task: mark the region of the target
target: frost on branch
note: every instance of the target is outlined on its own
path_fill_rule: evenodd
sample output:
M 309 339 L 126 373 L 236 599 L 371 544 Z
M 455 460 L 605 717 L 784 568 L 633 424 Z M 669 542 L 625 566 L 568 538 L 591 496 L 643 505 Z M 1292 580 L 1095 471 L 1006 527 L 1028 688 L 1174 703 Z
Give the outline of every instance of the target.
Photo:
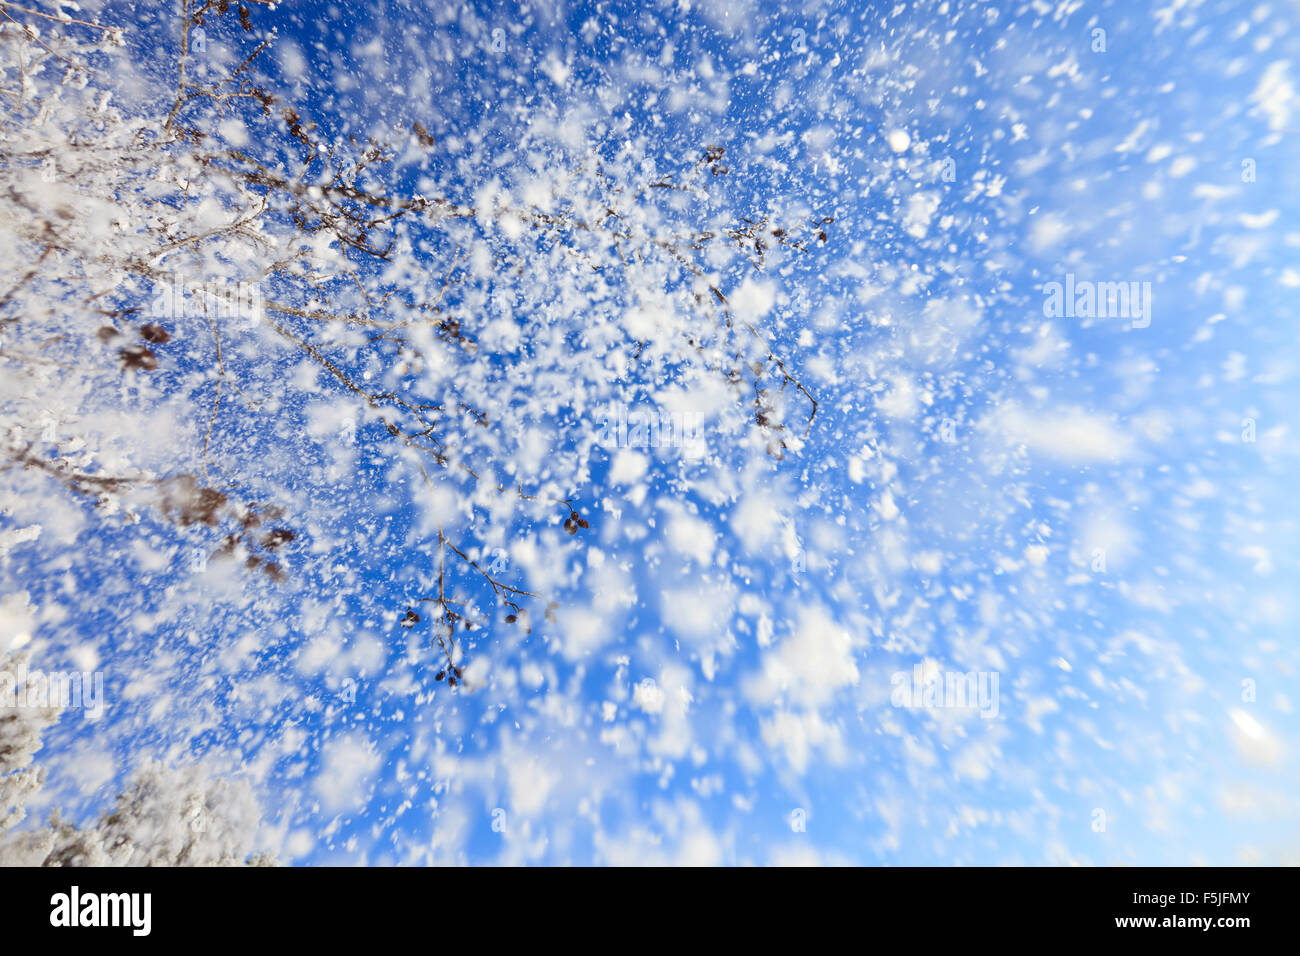
M 15 700 L 18 688 L 8 684 L 15 683 L 14 674 L 26 671 L 29 655 L 21 653 L 0 658 L 0 841 L 5 833 L 23 820 L 26 815 L 24 807 L 30 795 L 42 787 L 44 776 L 39 769 L 32 768 L 33 757 L 40 748 L 44 730 L 57 719 L 58 709 L 50 706 L 18 707 Z

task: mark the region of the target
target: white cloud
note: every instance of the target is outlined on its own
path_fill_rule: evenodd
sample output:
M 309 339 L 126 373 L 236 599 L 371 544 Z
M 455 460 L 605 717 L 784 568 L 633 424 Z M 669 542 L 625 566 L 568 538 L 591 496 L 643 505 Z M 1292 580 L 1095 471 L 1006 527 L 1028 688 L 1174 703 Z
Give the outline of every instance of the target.
M 1107 417 L 1076 407 L 1049 408 L 1031 411 L 1015 404 L 1003 406 L 986 419 L 982 425 L 992 436 L 1011 446 L 1023 446 L 1034 454 L 1068 463 L 1118 461 L 1131 457 L 1135 450 L 1132 438 L 1120 430 Z

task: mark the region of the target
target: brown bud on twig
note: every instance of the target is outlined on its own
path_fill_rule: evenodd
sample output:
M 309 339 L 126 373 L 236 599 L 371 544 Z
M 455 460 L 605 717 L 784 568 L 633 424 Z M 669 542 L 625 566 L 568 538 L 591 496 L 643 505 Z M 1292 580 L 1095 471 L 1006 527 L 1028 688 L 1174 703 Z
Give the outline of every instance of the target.
M 119 354 L 122 359 L 126 369 L 153 371 L 158 368 L 158 359 L 153 351 L 143 346 L 130 346 L 120 350 Z

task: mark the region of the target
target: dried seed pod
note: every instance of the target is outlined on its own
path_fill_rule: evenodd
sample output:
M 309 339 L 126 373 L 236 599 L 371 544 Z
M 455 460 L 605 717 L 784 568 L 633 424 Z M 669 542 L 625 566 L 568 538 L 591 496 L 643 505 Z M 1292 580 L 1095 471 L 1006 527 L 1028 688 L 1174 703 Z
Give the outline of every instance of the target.
M 294 532 L 290 530 L 281 528 L 271 530 L 263 539 L 262 545 L 268 549 L 273 550 L 283 544 L 294 540 L 296 536 Z
M 124 363 L 124 368 L 146 371 L 155 371 L 158 367 L 158 359 L 153 351 L 143 346 L 130 346 L 119 351 L 119 355 Z

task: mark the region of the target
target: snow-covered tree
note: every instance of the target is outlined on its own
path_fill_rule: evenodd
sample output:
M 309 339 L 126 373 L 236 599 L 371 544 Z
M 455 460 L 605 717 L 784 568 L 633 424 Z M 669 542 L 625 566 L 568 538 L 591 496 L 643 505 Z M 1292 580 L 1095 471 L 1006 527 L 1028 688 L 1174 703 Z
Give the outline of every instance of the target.
M 436 565 L 422 587 L 396 587 L 387 599 L 404 626 L 425 629 L 456 684 L 466 636 L 528 622 L 558 605 L 502 571 L 492 557 L 507 535 L 556 529 L 585 540 L 602 503 L 580 497 L 593 484 L 593 464 L 618 444 L 617 411 L 650 399 L 671 409 L 666 427 L 699 427 L 777 459 L 802 443 L 819 407 L 763 326 L 775 286 L 757 270 L 826 243 L 832 218 L 797 203 L 742 215 L 728 208 L 728 150 L 706 142 L 670 158 L 651 156 L 634 129 L 609 130 L 602 150 L 565 134 L 561 118 L 539 111 L 525 140 L 508 146 L 432 132 L 418 117 L 380 136 L 329 135 L 312 122 L 312 103 L 292 103 L 255 79 L 259 58 L 276 38 L 254 38 L 256 14 L 216 0 L 183 0 L 166 71 L 126 61 L 120 34 L 85 21 L 5 8 L 0 77 L 16 96 L 0 127 L 0 218 L 11 250 L 0 276 L 0 360 L 6 369 L 0 407 L 10 493 L 35 497 L 55 484 L 109 521 L 180 529 L 174 561 L 233 560 L 277 583 L 300 561 L 345 573 L 358 537 L 375 537 L 385 511 L 361 486 L 406 486 L 426 518 L 409 543 Z M 224 59 L 196 52 L 195 37 L 223 26 L 251 39 Z M 493 171 L 504 148 L 524 161 L 508 180 Z M 700 462 L 683 454 L 664 466 L 685 477 Z M 636 458 L 627 456 L 614 470 L 636 476 Z
M 43 783 L 43 773 L 32 766 L 33 757 L 40 748 L 44 730 L 58 718 L 58 708 L 46 705 L 16 707 L 17 681 L 10 675 L 26 668 L 29 654 L 20 653 L 0 658 L 0 664 L 4 669 L 4 679 L 0 685 L 0 694 L 16 695 L 14 701 L 7 701 L 0 695 L 0 837 L 26 817 L 25 805 L 31 794 L 40 789 Z
M 602 486 L 711 484 L 725 459 L 753 459 L 775 469 L 815 426 L 819 403 L 781 352 L 769 316 L 782 262 L 815 253 L 828 239 L 833 217 L 799 200 L 734 210 L 734 151 L 705 139 L 659 155 L 629 120 L 594 139 L 574 126 L 592 122 L 538 103 L 515 142 L 452 126 L 436 113 L 389 119 L 372 129 L 322 128 L 312 98 L 292 99 L 261 68 L 277 37 L 259 27 L 259 10 L 212 0 L 182 0 L 166 43 L 148 62 L 134 57 L 123 33 L 84 18 L 0 5 L 0 83 L 11 94 L 0 122 L 0 229 L 10 254 L 0 264 L 0 430 L 4 508 L 25 522 L 5 539 L 53 563 L 95 528 L 101 573 L 110 581 L 120 548 L 148 550 L 151 569 L 199 573 L 244 592 L 231 614 L 275 617 L 285 595 L 311 594 L 410 636 L 413 660 L 453 689 L 485 679 L 467 651 L 503 633 L 531 634 L 539 622 L 590 638 L 590 615 L 560 620 L 579 554 L 620 519 Z M 57 816 L 50 827 L 10 837 L 12 853 L 41 862 L 218 862 L 244 859 L 253 817 L 241 812 L 197 836 L 182 825 L 195 807 L 246 805 L 184 777 L 147 768 L 96 827 L 75 827 Z M 119 612 L 153 605 L 153 586 L 115 582 Z M 5 787 L 36 786 L 17 750 Z M 628 409 L 649 408 L 654 420 L 628 422 Z
M 47 827 L 14 829 L 27 815 L 27 804 L 43 786 L 45 770 L 33 764 L 45 731 L 59 718 L 61 709 L 26 680 L 15 680 L 15 675 L 28 675 L 31 655 L 23 652 L 0 658 L 0 866 L 201 866 L 274 865 L 274 858 L 259 852 L 254 843 L 261 822 L 257 803 L 247 782 L 222 780 L 196 764 L 171 770 L 153 762 L 140 768 L 129 786 L 95 824 L 79 827 L 54 810 Z

